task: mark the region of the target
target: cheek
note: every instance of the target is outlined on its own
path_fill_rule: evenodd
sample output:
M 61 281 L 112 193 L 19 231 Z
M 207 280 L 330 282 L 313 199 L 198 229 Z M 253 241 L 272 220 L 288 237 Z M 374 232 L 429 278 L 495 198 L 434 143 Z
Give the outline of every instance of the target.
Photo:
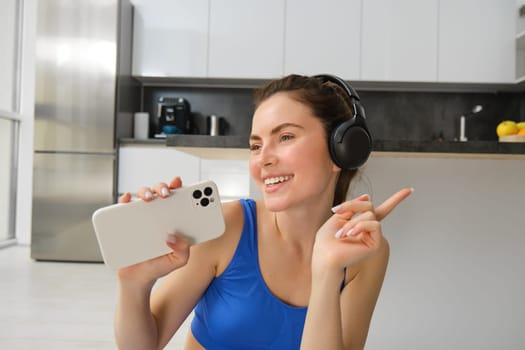
M 249 170 L 251 177 L 255 179 L 256 180 L 258 180 L 260 175 L 260 167 L 258 166 L 256 161 L 251 156 L 249 159 Z

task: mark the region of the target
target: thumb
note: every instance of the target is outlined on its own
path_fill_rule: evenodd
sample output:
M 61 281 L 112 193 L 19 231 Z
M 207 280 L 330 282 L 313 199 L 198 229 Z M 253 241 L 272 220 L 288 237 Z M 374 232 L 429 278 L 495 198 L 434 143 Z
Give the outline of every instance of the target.
M 191 244 L 191 240 L 187 237 L 181 234 L 175 233 L 168 233 L 166 236 L 166 245 L 172 249 L 175 252 L 188 249 Z

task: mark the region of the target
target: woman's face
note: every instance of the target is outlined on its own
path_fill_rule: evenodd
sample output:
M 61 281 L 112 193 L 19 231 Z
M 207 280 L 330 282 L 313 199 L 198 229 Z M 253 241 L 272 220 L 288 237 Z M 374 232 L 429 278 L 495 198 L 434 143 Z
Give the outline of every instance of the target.
M 261 103 L 255 112 L 252 123 L 252 133 L 250 137 L 250 173 L 263 195 L 267 208 L 272 211 L 280 211 L 299 204 L 308 204 L 319 205 L 324 198 L 331 203 L 339 169 L 332 161 L 329 155 L 324 130 L 320 120 L 313 115 L 309 107 L 293 99 L 286 93 L 277 93 Z

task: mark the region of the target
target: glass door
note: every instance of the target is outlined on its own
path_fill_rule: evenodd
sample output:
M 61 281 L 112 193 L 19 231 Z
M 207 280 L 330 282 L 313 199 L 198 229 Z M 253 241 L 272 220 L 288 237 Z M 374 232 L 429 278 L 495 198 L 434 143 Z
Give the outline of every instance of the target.
M 18 156 L 18 141 L 20 117 L 20 60 L 21 56 L 19 52 L 21 47 L 20 36 L 21 32 L 22 0 L 2 0 L 0 15 L 0 142 L 0 247 L 15 237 L 15 221 Z
M 4 116 L 0 113 L 0 193 L 3 193 L 0 197 L 0 243 L 14 238 L 15 209 L 16 207 L 16 189 L 17 150 L 18 120 L 11 119 Z

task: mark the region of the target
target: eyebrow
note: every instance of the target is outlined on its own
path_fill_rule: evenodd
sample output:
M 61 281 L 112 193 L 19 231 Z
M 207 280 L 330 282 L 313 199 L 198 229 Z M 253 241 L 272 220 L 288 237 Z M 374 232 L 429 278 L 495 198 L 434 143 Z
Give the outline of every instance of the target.
M 270 133 L 272 135 L 274 135 L 278 133 L 283 129 L 290 127 L 298 128 L 300 129 L 304 129 L 304 127 L 298 124 L 292 123 L 283 123 L 273 128 Z M 261 137 L 255 134 L 251 134 L 253 135 L 250 135 L 250 141 L 253 140 L 259 140 L 262 138 Z

